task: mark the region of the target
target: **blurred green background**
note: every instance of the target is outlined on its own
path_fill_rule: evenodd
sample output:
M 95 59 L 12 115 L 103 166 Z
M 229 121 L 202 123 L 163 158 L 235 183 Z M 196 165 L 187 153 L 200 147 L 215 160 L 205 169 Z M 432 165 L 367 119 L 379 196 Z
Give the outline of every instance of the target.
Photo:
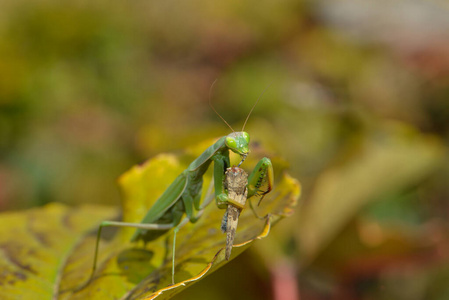
M 274 156 L 281 156 L 289 162 L 291 174 L 302 182 L 303 194 L 297 212 L 274 228 L 272 234 L 216 273 L 179 295 L 178 299 L 230 299 L 336 299 L 449 299 L 449 167 L 448 154 L 449 132 L 449 5 L 442 2 L 336 1 L 164 1 L 54 1 L 5 0 L 0 3 L 0 207 L 3 211 L 39 206 L 55 201 L 73 205 L 96 203 L 119 206 L 116 178 L 132 166 L 162 152 L 175 151 L 209 138 L 225 135 L 230 131 L 208 106 L 210 85 L 218 78 L 212 93 L 214 106 L 236 130 L 240 129 L 249 111 L 263 90 L 267 89 L 247 124 L 246 131 Z

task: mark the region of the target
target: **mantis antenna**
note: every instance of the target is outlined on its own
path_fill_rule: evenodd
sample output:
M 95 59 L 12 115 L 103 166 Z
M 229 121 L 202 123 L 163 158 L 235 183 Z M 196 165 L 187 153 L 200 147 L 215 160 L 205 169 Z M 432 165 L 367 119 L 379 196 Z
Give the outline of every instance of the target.
M 256 102 L 251 109 L 244 123 L 242 130 L 243 131 L 250 116 L 256 106 L 266 91 L 271 85 L 273 83 L 270 83 L 262 92 Z
M 229 124 L 216 110 L 212 105 L 211 101 L 211 97 L 212 91 L 214 86 L 217 81 L 217 79 L 215 79 L 210 88 L 209 93 L 209 104 L 212 109 L 223 121 L 235 134 L 235 131 L 233 129 Z

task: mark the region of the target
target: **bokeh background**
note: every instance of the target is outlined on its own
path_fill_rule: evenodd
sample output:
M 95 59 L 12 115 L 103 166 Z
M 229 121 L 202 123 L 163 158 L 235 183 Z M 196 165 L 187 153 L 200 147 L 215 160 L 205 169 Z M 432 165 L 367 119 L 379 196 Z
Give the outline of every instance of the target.
M 151 1 L 55 1 L 3 0 L 0 6 L 0 211 L 15 210 L 39 206 L 55 201 L 75 206 L 86 202 L 119 206 L 118 176 L 132 166 L 162 152 L 179 152 L 188 145 L 227 134 L 229 130 L 208 106 L 209 90 L 213 81 L 218 78 L 211 95 L 216 108 L 236 130 L 240 129 L 250 109 L 262 92 L 267 89 L 248 122 L 246 131 L 274 156 L 280 156 L 290 163 L 290 173 L 301 181 L 304 193 L 295 214 L 277 225 L 272 234 L 216 273 L 179 295 L 178 299 L 292 299 L 377 299 L 449 299 L 449 168 L 448 153 L 449 131 L 449 5 L 442 1 L 402 1 L 392 3 L 386 0 L 348 1 Z

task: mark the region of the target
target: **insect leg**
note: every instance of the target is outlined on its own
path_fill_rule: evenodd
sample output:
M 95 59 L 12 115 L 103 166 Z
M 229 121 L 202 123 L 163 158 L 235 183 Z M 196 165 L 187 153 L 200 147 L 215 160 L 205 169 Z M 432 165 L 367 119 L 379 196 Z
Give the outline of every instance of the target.
M 176 241 L 176 237 L 177 233 L 179 230 L 179 226 L 176 226 L 174 230 L 173 244 L 172 257 L 172 284 L 173 286 L 175 282 L 174 278 L 175 270 L 175 257 Z
M 76 290 L 80 290 L 89 284 L 93 278 L 97 265 L 98 254 L 99 246 L 102 230 L 105 227 L 127 227 L 138 228 L 148 230 L 169 230 L 175 226 L 172 224 L 155 224 L 137 223 L 133 223 L 114 221 L 103 221 L 99 226 L 99 228 L 97 232 L 97 236 L 95 249 L 93 265 L 92 270 L 90 277 L 87 282 Z
M 224 181 L 225 183 L 225 170 L 226 164 L 229 164 L 229 162 L 225 160 L 221 159 L 214 160 L 214 172 L 215 194 L 217 207 L 221 209 L 227 208 L 227 205 L 230 204 L 240 209 L 244 209 L 244 205 L 243 205 L 237 201 L 235 201 L 232 197 L 228 197 L 228 195 L 226 191 Z
M 260 160 L 248 178 L 248 199 L 256 195 L 260 195 L 261 197 L 258 203 L 258 206 L 262 200 L 263 200 L 264 196 L 272 190 L 274 180 L 273 169 L 272 164 L 270 159 L 265 157 Z M 255 215 L 255 216 L 259 218 L 253 206 L 250 200 L 250 207 Z M 267 189 L 263 191 L 260 190 L 261 186 L 266 182 L 267 186 Z

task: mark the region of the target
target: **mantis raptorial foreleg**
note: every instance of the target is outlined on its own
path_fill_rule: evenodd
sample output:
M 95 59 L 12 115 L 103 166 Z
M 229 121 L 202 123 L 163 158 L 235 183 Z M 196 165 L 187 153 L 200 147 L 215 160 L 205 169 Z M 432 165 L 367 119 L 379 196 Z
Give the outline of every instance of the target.
M 267 193 L 268 193 L 272 190 L 274 182 L 274 178 L 273 169 L 272 165 L 271 160 L 265 157 L 261 159 L 251 173 L 248 178 L 248 200 L 252 197 L 257 195 L 262 197 L 258 200 L 258 205 L 259 205 Z M 252 204 L 252 202 L 250 199 L 249 204 L 251 209 L 256 217 L 262 219 L 265 217 L 259 217 L 255 209 Z M 260 189 L 265 182 L 267 186 L 267 189 L 262 191 Z

